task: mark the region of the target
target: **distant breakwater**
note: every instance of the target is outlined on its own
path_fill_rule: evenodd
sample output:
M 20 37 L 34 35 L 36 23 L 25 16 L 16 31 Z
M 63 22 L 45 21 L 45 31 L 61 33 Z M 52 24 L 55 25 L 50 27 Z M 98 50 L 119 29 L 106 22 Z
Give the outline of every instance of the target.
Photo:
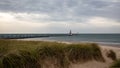
M 33 38 L 46 37 L 50 37 L 63 36 L 68 36 L 68 34 L 0 34 L 0 39 L 18 39 L 29 38 Z

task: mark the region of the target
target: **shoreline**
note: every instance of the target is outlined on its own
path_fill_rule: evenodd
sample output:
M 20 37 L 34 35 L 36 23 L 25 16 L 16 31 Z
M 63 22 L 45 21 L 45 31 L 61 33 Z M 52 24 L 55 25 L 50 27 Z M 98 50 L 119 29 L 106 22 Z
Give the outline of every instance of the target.
M 120 43 L 110 43 L 102 42 L 98 42 L 86 41 L 75 42 L 65 41 L 60 41 L 54 40 L 50 40 L 38 39 L 40 40 L 34 39 L 15 39 L 13 40 L 17 40 L 30 41 L 41 41 L 52 42 L 65 43 L 70 44 L 75 43 L 73 44 L 86 43 L 95 43 L 99 45 L 100 46 L 105 46 L 116 47 L 120 48 Z

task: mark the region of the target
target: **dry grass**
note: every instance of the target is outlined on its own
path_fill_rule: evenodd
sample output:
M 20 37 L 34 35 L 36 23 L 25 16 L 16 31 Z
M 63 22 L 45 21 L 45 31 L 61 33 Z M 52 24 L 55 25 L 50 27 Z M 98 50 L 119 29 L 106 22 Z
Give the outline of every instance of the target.
M 75 62 L 83 62 L 91 60 L 103 61 L 104 63 L 104 58 L 102 56 L 100 49 L 97 45 L 98 44 L 71 44 L 71 45 L 66 47 L 65 49 L 67 53 L 67 55 L 70 61 Z
M 112 50 L 111 50 L 107 53 L 107 57 L 111 58 L 112 60 L 116 60 L 117 58 L 116 57 L 116 53 Z
M 43 68 L 45 64 L 47 65 L 51 64 L 56 68 L 56 67 L 59 68 L 68 68 L 70 63 L 79 62 L 86 62 L 91 60 L 102 61 L 103 63 L 104 59 L 101 53 L 100 48 L 96 45 L 98 44 L 92 44 L 88 43 L 84 44 L 69 44 L 53 42 L 49 42 L 35 41 L 25 41 L 9 40 L 0 40 L 0 49 L 1 47 L 0 53 L 1 57 L 0 55 L 0 68 Z M 49 60 L 53 62 L 51 63 L 43 63 L 47 61 L 47 59 L 51 59 Z M 19 64 L 18 62 L 19 60 Z
M 120 59 L 118 60 L 117 60 L 112 64 L 110 68 L 120 68 Z

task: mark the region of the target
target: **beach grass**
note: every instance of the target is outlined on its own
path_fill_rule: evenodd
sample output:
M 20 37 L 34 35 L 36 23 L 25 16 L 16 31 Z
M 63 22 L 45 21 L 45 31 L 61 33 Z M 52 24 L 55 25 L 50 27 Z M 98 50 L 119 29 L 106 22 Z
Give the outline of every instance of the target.
M 97 44 L 92 43 L 72 44 L 61 43 L 55 42 L 36 41 L 28 41 L 12 40 L 0 40 L 0 68 L 45 68 L 49 67 L 50 68 L 50 66 L 54 66 L 56 68 L 69 68 L 69 65 L 72 63 L 76 63 L 81 62 L 83 63 L 92 60 L 103 62 L 105 61 L 102 55 L 100 48 Z
M 109 50 L 108 54 L 107 52 L 107 57 L 111 58 L 113 60 L 117 60 L 116 54 L 113 50 Z
M 113 63 L 110 68 L 120 68 L 120 59 L 118 60 L 117 60 L 114 62 Z
M 65 48 L 67 53 L 67 55 L 70 61 L 75 62 L 80 62 L 78 61 L 83 62 L 90 60 L 95 60 L 104 62 L 105 61 L 103 57 L 102 56 L 99 46 L 96 45 L 98 44 L 72 44 L 70 45 Z

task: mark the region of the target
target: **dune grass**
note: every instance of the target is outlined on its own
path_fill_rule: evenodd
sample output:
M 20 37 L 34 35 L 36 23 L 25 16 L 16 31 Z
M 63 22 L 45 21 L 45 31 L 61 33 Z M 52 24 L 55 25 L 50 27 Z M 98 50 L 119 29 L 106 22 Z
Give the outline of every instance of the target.
M 107 57 L 111 58 L 112 60 L 116 60 L 117 59 L 116 54 L 113 50 L 111 50 L 107 53 Z
M 112 64 L 110 68 L 120 68 L 120 59 L 118 60 L 117 60 Z
M 70 61 L 75 62 L 80 62 L 78 61 L 83 62 L 90 60 L 104 61 L 103 62 L 105 61 L 103 57 L 102 56 L 100 49 L 97 45 L 98 44 L 71 44 L 71 45 L 66 47 L 65 49 L 67 53 L 67 55 Z
M 92 60 L 101 61 L 99 62 L 104 62 L 104 59 L 101 53 L 99 46 L 97 46 L 97 44 L 88 43 L 82 44 L 69 44 L 53 42 L 34 41 L 29 41 L 7 40 L 0 40 L 0 68 L 45 68 L 46 65 L 46 68 L 51 67 L 49 66 L 54 66 L 56 68 L 69 68 L 69 65 L 72 63 L 82 62 L 86 62 Z

